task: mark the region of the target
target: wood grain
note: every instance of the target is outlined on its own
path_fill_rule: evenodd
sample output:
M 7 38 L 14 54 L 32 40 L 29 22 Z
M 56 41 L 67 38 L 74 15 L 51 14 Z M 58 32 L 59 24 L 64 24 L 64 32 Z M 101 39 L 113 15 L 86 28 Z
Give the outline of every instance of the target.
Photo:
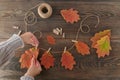
M 86 56 L 82 56 L 78 54 L 74 47 L 71 51 L 71 52 L 75 58 L 77 64 L 73 70 L 73 71 L 66 70 L 62 67 L 61 66 L 60 60 L 61 56 L 61 53 L 53 53 L 53 54 L 56 59 L 55 66 L 52 68 L 48 70 L 43 69 L 42 73 L 40 75 L 36 76 L 36 80 L 119 80 L 120 78 L 120 46 L 119 48 L 120 42 L 120 1 L 118 0 L 91 0 L 91 3 L 90 0 L 74 0 L 76 1 L 70 0 L 0 0 L 0 41 L 2 41 L 8 39 L 13 34 L 18 32 L 18 30 L 13 29 L 12 26 L 15 25 L 21 26 L 21 30 L 25 31 L 25 25 L 23 20 L 24 18 L 24 14 L 32 7 L 40 3 L 44 2 L 48 2 L 53 8 L 53 15 L 48 19 L 42 19 L 37 15 L 38 21 L 35 25 L 31 26 L 28 26 L 28 31 L 34 32 L 36 30 L 40 30 L 43 34 L 42 38 L 38 41 L 40 41 L 40 46 L 47 49 L 52 46 L 52 51 L 59 51 L 63 50 L 64 46 L 70 47 L 68 46 L 72 45 L 71 40 L 75 38 L 76 32 L 79 27 L 79 22 L 71 25 L 71 24 L 65 22 L 61 16 L 60 14 L 60 10 L 62 9 L 66 9 L 73 8 L 79 11 L 80 17 L 81 15 L 81 20 L 86 16 L 89 14 L 94 14 L 99 15 L 100 19 L 100 23 L 98 27 L 94 28 L 95 22 L 96 24 L 96 20 L 97 19 L 93 18 L 88 19 L 86 23 L 90 25 L 90 29 L 91 29 L 90 33 L 84 35 L 81 31 L 79 34 L 79 39 L 86 42 L 89 46 L 91 45 L 90 38 L 91 37 L 97 32 L 107 29 L 111 29 L 112 31 L 111 45 L 113 50 L 110 52 L 110 56 L 103 58 L 98 59 L 94 49 L 91 48 L 91 55 Z M 19 80 L 20 76 L 21 76 L 27 71 L 25 70 L 21 70 L 20 67 L 19 60 L 20 56 L 24 51 L 25 50 L 29 48 L 29 46 L 27 46 L 23 49 L 21 49 L 17 51 L 15 57 L 13 58 L 3 66 L 0 69 L 0 80 Z M 66 38 L 61 40 L 61 36 L 57 36 L 52 33 L 52 29 L 53 29 L 60 26 L 58 25 L 63 25 L 61 26 L 66 34 Z M 49 34 L 53 35 L 56 39 L 57 40 L 57 44 L 53 46 L 47 44 L 45 35 L 46 36 L 47 35 Z M 36 12 L 36 7 L 34 10 L 35 14 L 37 14 Z

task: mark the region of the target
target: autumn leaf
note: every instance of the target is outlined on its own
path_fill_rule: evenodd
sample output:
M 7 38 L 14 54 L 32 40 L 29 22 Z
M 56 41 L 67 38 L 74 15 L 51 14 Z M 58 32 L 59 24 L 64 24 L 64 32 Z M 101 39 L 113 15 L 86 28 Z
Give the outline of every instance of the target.
M 55 57 L 54 59 L 53 55 L 51 55 L 51 53 L 47 51 L 45 52 L 44 53 L 40 59 L 41 61 L 41 65 L 43 65 L 46 69 L 50 69 L 49 68 L 54 66 Z
M 95 46 L 96 50 L 97 48 L 97 53 L 99 58 L 102 57 L 106 56 L 104 55 L 109 55 L 110 50 L 109 52 L 110 49 L 111 51 L 110 41 L 110 37 L 109 36 L 105 36 L 103 37 L 99 40 L 98 40 L 96 45 Z
M 56 42 L 54 37 L 50 35 L 48 35 L 47 38 L 48 43 L 51 44 L 55 44 L 55 42 Z
M 91 54 L 90 53 L 89 49 L 90 49 L 88 46 L 88 45 L 81 41 L 75 41 L 75 45 L 78 52 L 79 53 L 83 55 Z
M 36 60 L 37 58 L 39 53 L 39 49 L 31 48 L 30 49 L 25 51 L 25 53 L 21 55 L 21 57 L 19 61 L 21 64 L 21 68 L 29 68 L 31 64 L 31 60 L 34 55 Z
M 100 37 L 103 37 L 107 35 L 110 37 L 111 37 L 111 30 L 105 30 L 100 32 L 95 34 L 94 37 L 93 36 L 90 40 L 92 41 L 92 47 L 95 48 L 94 46 L 98 43 L 96 42 L 102 38 Z
M 62 66 L 65 66 L 65 70 L 66 69 L 72 70 L 74 65 L 77 63 L 74 61 L 74 58 L 70 52 L 66 51 L 64 52 L 63 52 L 61 60 Z
M 75 22 L 79 22 L 77 21 L 81 19 L 80 18 L 78 14 L 78 11 L 77 10 L 73 10 L 72 8 L 67 10 L 66 9 L 62 10 L 61 9 L 61 14 L 63 18 L 64 18 L 66 22 L 69 22 L 73 24 Z

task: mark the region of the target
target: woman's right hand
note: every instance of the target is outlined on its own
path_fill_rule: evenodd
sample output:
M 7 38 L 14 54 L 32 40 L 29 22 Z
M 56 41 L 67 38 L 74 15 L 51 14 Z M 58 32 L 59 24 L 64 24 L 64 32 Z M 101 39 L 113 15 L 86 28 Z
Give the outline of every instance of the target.
M 40 74 L 40 73 L 42 70 L 41 66 L 38 60 L 37 60 L 33 57 L 31 61 L 31 64 L 29 68 L 25 74 L 27 77 L 27 75 L 33 77 L 34 77 L 39 74 Z

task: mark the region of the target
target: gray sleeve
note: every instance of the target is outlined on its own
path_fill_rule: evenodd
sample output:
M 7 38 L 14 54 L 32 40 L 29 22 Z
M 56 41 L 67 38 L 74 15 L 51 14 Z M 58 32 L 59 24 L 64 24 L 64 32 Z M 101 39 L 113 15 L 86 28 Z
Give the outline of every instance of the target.
M 5 41 L 0 43 L 0 66 L 1 66 L 10 59 L 14 56 L 15 52 L 14 51 L 19 48 L 22 47 L 20 48 L 24 47 L 24 44 L 20 36 L 19 36 L 15 34 L 12 36 L 12 37 Z
M 34 80 L 34 78 L 30 76 L 23 76 L 19 79 L 22 80 Z

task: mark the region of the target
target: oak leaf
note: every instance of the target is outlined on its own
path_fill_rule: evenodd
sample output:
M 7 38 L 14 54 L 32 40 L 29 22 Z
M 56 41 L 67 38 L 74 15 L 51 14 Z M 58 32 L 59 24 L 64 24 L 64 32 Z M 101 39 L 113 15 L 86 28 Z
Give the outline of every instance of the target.
M 95 46 L 96 50 L 97 48 L 97 53 L 99 58 L 102 57 L 106 56 L 104 55 L 109 55 L 110 49 L 111 51 L 110 41 L 110 37 L 107 35 L 103 37 L 99 40 L 98 40 L 96 45 Z
M 39 49 L 31 48 L 30 49 L 25 51 L 25 53 L 21 55 L 21 57 L 19 61 L 21 64 L 21 68 L 29 68 L 31 64 L 31 60 L 34 55 L 35 59 L 37 59 L 39 53 Z
M 76 48 L 78 52 L 79 53 L 83 55 L 91 54 L 90 53 L 89 49 L 90 49 L 88 46 L 88 45 L 81 41 L 76 41 L 75 44 Z
M 62 16 L 65 20 L 67 22 L 69 22 L 73 24 L 75 22 L 79 22 L 77 21 L 81 19 L 80 18 L 78 14 L 78 11 L 77 10 L 73 10 L 72 8 L 67 10 L 65 9 L 66 10 L 62 10 L 60 11 Z
M 66 51 L 64 52 L 63 52 L 61 60 L 62 66 L 65 66 L 65 70 L 66 69 L 72 70 L 74 65 L 77 63 L 75 62 L 74 58 L 70 52 Z
M 50 35 L 48 35 L 47 38 L 48 43 L 51 44 L 55 44 L 56 41 L 54 37 Z
M 46 51 L 45 53 L 44 51 L 44 53 L 40 59 L 41 61 L 41 65 L 43 65 L 46 69 L 50 69 L 49 68 L 54 66 L 54 63 L 55 59 L 51 53 Z
M 90 40 L 92 41 L 92 47 L 95 48 L 95 45 L 98 43 L 96 42 L 102 38 L 100 37 L 103 37 L 107 35 L 110 37 L 111 37 L 111 30 L 106 30 L 102 31 L 98 33 L 95 34 L 94 37 L 93 36 Z

